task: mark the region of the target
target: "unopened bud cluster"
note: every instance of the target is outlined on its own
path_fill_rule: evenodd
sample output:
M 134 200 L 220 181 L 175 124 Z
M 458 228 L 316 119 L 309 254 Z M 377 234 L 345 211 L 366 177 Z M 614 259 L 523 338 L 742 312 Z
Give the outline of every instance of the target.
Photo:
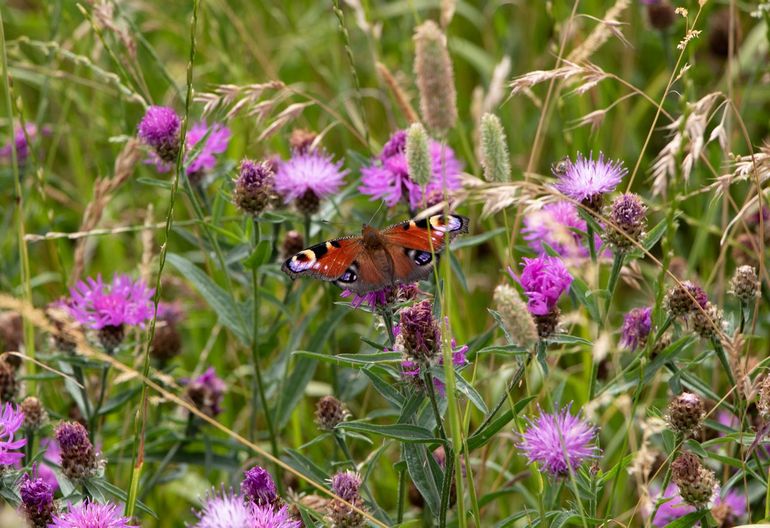
M 325 396 L 318 401 L 316 405 L 315 417 L 315 421 L 319 428 L 326 431 L 331 431 L 340 423 L 344 421 L 349 415 L 349 413 L 342 403 L 336 398 L 332 396 Z
M 680 495 L 686 503 L 698 509 L 706 507 L 718 491 L 718 485 L 714 472 L 704 467 L 700 459 L 692 453 L 684 452 L 672 464 L 672 479 L 679 489 Z
M 685 436 L 689 436 L 700 428 L 705 414 L 705 406 L 703 400 L 696 394 L 688 392 L 684 392 L 671 400 L 667 409 L 667 421 L 672 430 Z

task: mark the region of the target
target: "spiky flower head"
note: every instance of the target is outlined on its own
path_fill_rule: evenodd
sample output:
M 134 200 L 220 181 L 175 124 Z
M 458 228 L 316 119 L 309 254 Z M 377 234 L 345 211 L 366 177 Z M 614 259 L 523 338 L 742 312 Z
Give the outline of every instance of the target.
M 496 310 L 499 314 L 507 336 L 513 341 L 513 344 L 527 348 L 534 344 L 538 338 L 537 329 L 533 318 L 524 302 L 514 288 L 506 284 L 502 284 L 495 287 L 493 298 Z
M 565 172 L 554 186 L 558 190 L 570 198 L 581 203 L 592 211 L 599 211 L 603 202 L 603 197 L 615 189 L 627 172 L 623 165 L 622 161 L 605 160 L 603 153 L 600 153 L 598 159 L 594 160 L 591 153 L 587 159 L 579 152 L 575 161 L 570 163 Z
M 713 501 L 718 492 L 719 487 L 715 477 L 714 472 L 704 467 L 700 459 L 695 455 L 689 452 L 682 452 L 671 465 L 672 479 L 679 489 L 680 495 L 685 502 L 699 509 L 705 507 L 709 502 Z
M 258 163 L 244 158 L 241 163 L 238 176 L 234 183 L 233 200 L 236 206 L 246 215 L 257 216 L 267 208 L 272 198 L 274 183 L 274 175 L 268 163 Z
M 289 230 L 285 235 L 281 248 L 282 259 L 287 259 L 304 249 L 305 245 L 304 236 L 299 231 L 293 230 Z
M 0 415 L 0 465 L 13 465 L 19 462 L 25 455 L 17 451 L 27 444 L 27 440 L 23 438 L 17 440 L 13 438 L 23 424 L 24 420 L 24 414 L 15 406 L 10 403 L 6 403 L 2 408 Z
M 423 300 L 410 307 L 402 309 L 400 313 L 400 335 L 403 339 L 403 346 L 408 355 L 418 361 L 429 361 L 437 354 L 441 341 L 441 335 L 439 326 L 433 315 L 432 304 L 429 300 Z
M 153 149 L 160 162 L 168 164 L 175 162 L 178 154 L 180 141 L 179 136 L 181 120 L 174 110 L 168 107 L 156 106 L 150 106 L 138 126 L 138 135 L 141 140 Z
M 200 184 L 208 172 L 216 166 L 218 155 L 226 151 L 231 137 L 231 132 L 227 126 L 217 123 L 209 125 L 205 122 L 196 122 L 189 130 L 186 135 L 185 146 L 185 172 L 193 184 Z M 169 172 L 175 166 L 176 154 L 170 161 L 151 154 L 147 162 L 155 164 L 157 171 L 162 173 Z M 199 144 L 202 140 L 205 143 Z
M 510 180 L 511 167 L 506 135 L 500 119 L 494 114 L 487 113 L 482 116 L 480 124 L 481 160 L 485 180 L 490 181 L 505 182 Z
M 748 265 L 744 265 L 737 268 L 730 282 L 730 288 L 729 292 L 744 303 L 748 303 L 760 295 L 760 283 L 758 279 L 756 269 Z
M 137 325 L 143 326 L 144 322 L 153 317 L 154 308 L 151 299 L 155 289 L 148 288 L 142 280 L 133 281 L 129 276 L 116 273 L 110 283 L 105 283 L 100 273 L 96 279 L 89 277 L 86 282 L 80 281 L 70 290 L 71 297 L 66 306 L 71 316 L 81 324 L 91 329 L 98 330 L 108 326 L 117 327 L 124 325 L 132 326 Z
M 271 505 L 259 505 L 238 494 L 223 488 L 218 495 L 213 489 L 203 501 L 201 510 L 194 512 L 198 520 L 193 528 L 300 528 L 302 525 L 300 521 L 292 520 L 287 507 L 276 508 Z
M 633 351 L 640 347 L 644 347 L 651 330 L 652 324 L 652 307 L 644 307 L 642 308 L 634 308 L 625 314 L 622 329 L 622 333 L 620 343 Z
M 275 176 L 275 189 L 287 203 L 294 202 L 300 212 L 309 215 L 318 211 L 321 200 L 337 192 L 341 187 L 349 170 L 342 169 L 343 161 L 335 162 L 332 156 L 320 150 L 313 150 L 304 152 L 293 152 L 291 157 L 287 160 L 280 162 Z
M 666 419 L 672 430 L 686 437 L 698 431 L 701 425 L 705 415 L 705 405 L 703 399 L 696 394 L 688 392 L 683 392 L 672 399 L 669 403 L 666 415 Z
M 420 106 L 422 115 L 425 122 L 432 131 L 438 134 L 443 134 L 454 127 L 457 117 L 456 94 L 452 64 L 447 47 L 446 36 L 435 22 L 428 20 L 416 28 L 414 36 L 415 50 L 414 70 L 420 97 Z
M 605 236 L 607 241 L 620 251 L 624 251 L 634 248 L 634 242 L 640 242 L 644 236 L 644 231 L 647 224 L 646 215 L 647 207 L 639 196 L 633 193 L 627 193 L 619 196 L 612 202 L 608 215 L 610 222 L 606 229 Z
M 558 324 L 559 314 L 557 304 L 562 294 L 568 290 L 573 279 L 561 260 L 557 258 L 542 254 L 534 259 L 524 258 L 522 272 L 519 278 L 509 267 L 509 273 L 522 287 L 528 298 L 527 307 L 534 320 L 541 338 L 547 337 L 554 332 Z
M 227 387 L 224 381 L 218 377 L 214 368 L 210 366 L 203 374 L 191 380 L 185 380 L 186 388 L 185 393 L 192 403 L 202 412 L 208 416 L 213 417 L 218 415 L 221 411 L 221 405 L 224 397 L 224 393 Z
M 664 299 L 664 306 L 666 310 L 671 317 L 677 317 L 686 315 L 697 310 L 696 306 L 705 307 L 708 302 L 708 297 L 704 290 L 699 286 L 690 281 L 685 281 L 673 287 L 667 294 Z
M 54 489 L 42 478 L 34 478 L 26 473 L 22 479 L 19 491 L 22 504 L 22 510 L 25 516 L 33 528 L 47 528 L 53 520 L 53 516 L 56 511 L 56 507 L 54 503 Z
M 427 185 L 422 186 L 416 182 L 410 174 L 406 154 L 406 131 L 400 130 L 393 134 L 383 148 L 379 156 L 369 165 L 361 169 L 361 185 L 358 189 L 361 193 L 369 196 L 374 200 L 383 200 L 388 207 L 395 207 L 402 199 L 407 202 L 411 210 L 429 206 L 431 197 L 438 196 L 443 199 L 444 191 L 450 194 L 461 187 L 461 176 L 462 165 L 451 148 L 431 139 L 428 141 L 431 160 L 431 178 Z
M 24 424 L 25 428 L 35 431 L 46 425 L 48 422 L 48 414 L 38 398 L 33 396 L 27 396 L 21 403 L 20 408 L 24 415 Z
M 693 331 L 703 339 L 719 339 L 724 326 L 724 319 L 722 310 L 711 302 L 707 302 L 702 310 L 695 310 L 692 315 Z
M 519 436 L 519 443 L 515 446 L 526 455 L 530 464 L 537 462 L 542 468 L 553 476 L 567 476 L 571 470 L 575 471 L 587 459 L 596 458 L 597 448 L 592 445 L 596 435 L 596 429 L 578 416 L 572 415 L 569 404 L 556 414 L 545 413 L 538 406 L 539 416 L 534 420 L 527 418 L 528 426 L 524 433 Z
M 88 436 L 88 432 L 84 426 L 78 422 L 62 422 L 56 429 L 55 433 L 60 449 L 62 471 L 67 478 L 74 481 L 78 481 L 95 476 L 99 472 L 101 465 L 97 457 L 96 451 Z
M 275 505 L 278 498 L 278 494 L 276 485 L 270 473 L 260 466 L 255 466 L 245 472 L 243 480 L 241 484 L 241 492 L 245 498 L 260 506 L 271 505 Z
M 331 486 L 333 493 L 345 501 L 360 509 L 364 509 L 364 503 L 359 491 L 362 482 L 360 477 L 357 473 L 350 471 L 336 473 L 332 478 Z M 334 528 L 359 528 L 365 525 L 365 517 L 360 513 L 337 498 L 333 498 L 327 505 L 327 517 L 329 521 Z
M 182 346 L 182 337 L 179 330 L 178 325 L 183 313 L 180 305 L 176 303 L 159 302 L 156 317 L 157 323 L 150 350 L 151 356 L 160 363 L 164 365 L 169 361 L 180 354 Z
M 350 415 L 343 403 L 333 396 L 328 395 L 321 398 L 316 404 L 315 421 L 318 426 L 321 430 L 330 431 L 334 429 L 337 425 L 345 420 Z
M 110 503 L 102 504 L 87 501 L 74 506 L 70 504 L 67 512 L 58 514 L 54 518 L 52 523 L 48 528 L 139 528 L 135 525 L 131 524 L 131 520 L 121 514 L 121 509 L 115 504 Z
M 523 237 L 531 248 L 538 253 L 544 253 L 546 244 L 563 258 L 583 258 L 589 256 L 589 250 L 582 242 L 583 238 L 579 232 L 585 232 L 587 228 L 586 222 L 578 214 L 577 207 L 571 202 L 563 200 L 547 204 L 538 210 L 527 213 L 524 217 L 524 224 L 522 229 Z M 601 248 L 601 239 L 595 234 L 594 242 L 597 249 Z

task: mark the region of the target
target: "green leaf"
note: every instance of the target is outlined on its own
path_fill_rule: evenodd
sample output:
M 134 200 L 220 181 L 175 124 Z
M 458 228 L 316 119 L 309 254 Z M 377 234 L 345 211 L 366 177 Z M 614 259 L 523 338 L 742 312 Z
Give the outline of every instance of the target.
M 481 430 L 474 432 L 472 436 L 467 439 L 468 447 L 470 451 L 480 448 L 491 440 L 497 432 L 505 426 L 531 401 L 536 397 L 534 396 L 529 396 L 517 402 L 513 410 L 509 409 L 505 411 L 502 415 L 493 420 Z
M 506 357 L 510 357 L 529 354 L 526 348 L 516 345 L 491 345 L 474 352 L 469 352 L 467 355 L 469 361 L 473 361 L 478 356 L 489 354 L 500 355 Z
M 288 422 L 292 412 L 304 394 L 305 388 L 314 375 L 318 362 L 317 360 L 305 357 L 301 357 L 295 362 L 293 370 L 282 386 L 275 412 L 280 430 L 285 427 Z M 319 352 L 328 341 L 330 335 L 348 311 L 337 307 L 328 317 L 311 339 L 308 347 L 309 351 Z
M 586 283 L 578 277 L 573 277 L 573 280 L 570 289 L 571 294 L 573 295 L 578 304 L 585 306 L 593 320 L 597 321 L 601 320 L 598 306 L 596 300 L 596 296 L 591 294 Z
M 257 217 L 257 221 L 261 222 L 277 224 L 281 224 L 287 220 L 287 216 L 282 215 L 269 211 L 264 211 L 261 215 Z
M 367 354 L 343 354 L 333 355 L 316 352 L 304 351 L 295 351 L 291 355 L 312 358 L 327 363 L 339 365 L 354 368 L 360 368 L 371 365 L 382 363 L 400 363 L 403 359 L 403 355 L 395 352 L 390 352 Z
M 451 245 L 452 251 L 463 248 L 479 245 L 487 241 L 504 232 L 505 228 L 501 227 L 499 228 L 484 232 L 483 234 L 456 239 Z
M 384 437 L 399 440 L 406 443 L 432 443 L 441 442 L 441 440 L 436 438 L 430 430 L 413 424 L 393 424 L 381 425 L 358 421 L 351 421 L 338 424 L 336 428 L 348 431 L 353 431 L 373 434 Z
M 232 296 L 219 286 L 199 268 L 182 256 L 174 253 L 168 253 L 167 259 L 184 277 L 191 281 L 204 299 L 217 314 L 222 324 L 232 331 L 245 346 L 251 343 L 251 333 L 249 328 L 245 323 L 242 313 Z
M 645 250 L 649 252 L 661 238 L 666 231 L 667 223 L 666 219 L 663 219 L 653 228 L 648 232 L 646 237 L 641 243 Z M 627 256 L 628 260 L 640 258 L 645 254 L 638 248 L 636 248 L 629 252 Z M 676 219 L 682 212 L 677 212 L 675 217 Z
M 377 392 L 399 409 L 403 404 L 404 399 L 403 395 L 396 390 L 386 381 L 369 367 L 362 369 L 362 371 L 371 381 L 373 386 Z
M 547 338 L 548 343 L 561 344 L 578 344 L 592 346 L 593 343 L 581 337 L 564 334 L 553 334 Z
M 254 249 L 246 260 L 243 261 L 244 267 L 252 270 L 257 269 L 269 260 L 272 252 L 272 245 L 270 241 L 266 240 L 261 240 Z
M 402 447 L 404 460 L 406 461 L 408 473 L 412 481 L 424 499 L 426 504 L 434 515 L 438 514 L 440 507 L 440 483 L 437 483 L 430 467 L 428 457 L 432 457 L 424 445 L 405 443 Z
M 672 522 L 665 525 L 665 528 L 690 528 L 694 526 L 707 515 L 710 514 L 710 510 L 704 509 L 699 511 L 693 512 L 686 515 L 677 519 Z

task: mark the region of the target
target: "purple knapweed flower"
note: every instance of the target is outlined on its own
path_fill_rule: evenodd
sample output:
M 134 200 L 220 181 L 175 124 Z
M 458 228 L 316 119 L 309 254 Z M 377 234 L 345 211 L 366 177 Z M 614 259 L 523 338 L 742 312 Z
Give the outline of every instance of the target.
M 278 497 L 276 485 L 270 473 L 260 466 L 255 466 L 245 472 L 241 487 L 242 494 L 248 499 L 259 505 L 270 505 L 274 503 Z
M 577 416 L 573 416 L 570 412 L 570 405 L 555 414 L 544 413 L 538 406 L 539 414 L 537 420 L 527 419 L 528 425 L 527 430 L 519 436 L 520 442 L 516 445 L 528 458 L 529 464 L 537 462 L 549 473 L 554 476 L 560 476 L 567 475 L 571 470 L 575 471 L 584 460 L 596 457 L 596 447 L 591 445 L 596 435 L 596 429 Z
M 302 525 L 297 521 L 291 519 L 288 510 L 285 506 L 279 509 L 275 509 L 271 506 L 260 506 L 231 491 L 227 491 L 223 489 L 219 495 L 213 491 L 204 499 L 201 511 L 194 512 L 199 519 L 193 528 L 298 528 Z
M 586 257 L 589 253 L 588 249 L 582 242 L 582 237 L 577 231 L 585 232 L 587 228 L 585 220 L 579 217 L 576 206 L 572 203 L 567 201 L 560 201 L 546 204 L 542 209 L 528 213 L 524 218 L 524 225 L 522 229 L 523 237 L 531 248 L 538 253 L 544 253 L 546 244 L 564 258 L 573 258 Z
M 400 364 L 402 376 L 407 379 L 419 382 L 422 382 L 421 371 L 419 363 L 413 360 L 405 359 Z M 466 356 L 469 349 L 468 345 L 458 346 L 455 339 L 453 337 L 451 341 L 452 353 L 452 362 L 454 367 L 461 368 L 465 366 L 469 363 Z M 443 397 L 445 394 L 445 383 L 440 379 L 434 376 L 433 383 L 439 395 Z M 443 356 L 439 356 L 438 365 L 444 365 Z M 398 325 L 394 329 L 394 333 L 399 331 Z
M 149 161 L 155 163 L 159 171 L 163 172 L 168 170 L 177 157 L 179 150 L 181 120 L 174 110 L 168 107 L 156 106 L 150 106 L 138 126 L 138 137 L 154 150 Z
M 651 306 L 642 308 L 635 308 L 629 311 L 624 317 L 620 342 L 624 346 L 628 347 L 632 351 L 645 344 L 652 327 L 652 322 L 651 318 L 652 310 Z
M 25 438 L 14 440 L 15 433 L 20 429 L 24 421 L 24 413 L 19 410 L 20 409 L 9 402 L 4 405 L 0 414 L 0 465 L 13 465 L 19 462 L 23 458 L 24 454 L 17 451 L 26 445 L 27 441 Z
M 99 472 L 100 464 L 96 451 L 89 437 L 87 429 L 78 422 L 63 422 L 57 426 L 55 432 L 56 438 L 60 448 L 61 466 L 63 474 L 71 480 L 77 481 L 93 477 Z
M 203 122 L 198 122 L 193 125 L 187 133 L 185 144 L 185 171 L 188 176 L 201 178 L 205 172 L 214 169 L 217 160 L 216 156 L 226 151 L 231 135 L 230 128 L 218 122 L 210 126 Z M 173 168 L 176 155 L 169 159 L 162 158 L 155 149 L 150 155 L 147 162 L 155 164 L 157 171 L 161 173 L 169 172 Z M 201 140 L 205 141 L 201 146 L 197 145 Z
M 546 316 L 554 310 L 562 294 L 568 290 L 573 279 L 563 262 L 558 258 L 542 254 L 535 258 L 523 258 L 523 266 L 520 278 L 509 270 L 514 279 L 521 285 L 528 298 L 528 308 L 531 314 L 537 316 Z
M 594 160 L 591 154 L 587 160 L 582 154 L 578 153 L 576 160 L 568 164 L 566 172 L 560 176 L 554 187 L 568 197 L 594 210 L 598 210 L 601 205 L 603 195 L 612 192 L 617 186 L 627 172 L 621 161 L 605 160 L 604 155 L 600 153 L 598 159 Z
M 747 508 L 747 500 L 746 496 L 739 492 L 734 490 L 729 490 L 724 496 L 720 496 L 716 499 L 712 508 L 712 515 L 717 522 L 717 526 L 733 526 L 743 521 L 748 513 Z
M 67 512 L 54 516 L 53 522 L 49 528 L 137 528 L 136 525 L 130 524 L 130 519 L 122 515 L 120 510 L 116 504 L 100 504 L 92 502 L 84 502 L 74 506 L 70 504 Z
M 401 341 L 407 354 L 412 358 L 419 361 L 428 361 L 436 355 L 440 346 L 441 334 L 439 326 L 433 315 L 433 306 L 429 300 L 424 300 L 410 307 L 401 310 L 399 325 Z
M 12 152 L 15 146 L 17 161 L 18 165 L 24 165 L 30 154 L 30 143 L 34 143 L 38 135 L 38 127 L 33 123 L 27 123 L 24 127 L 18 126 L 14 128 L 13 139 L 7 144 L 0 147 L 0 159 L 6 159 L 10 160 L 12 156 Z M 44 128 L 43 133 L 47 130 Z
M 340 497 L 349 502 L 359 495 L 359 490 L 362 484 L 362 480 L 359 474 L 353 471 L 349 471 L 339 472 L 332 476 L 331 483 L 332 491 Z
M 358 308 L 364 304 L 368 304 L 371 309 L 375 310 L 393 303 L 397 301 L 402 301 L 414 299 L 420 291 L 417 284 L 412 283 L 410 284 L 399 284 L 395 287 L 388 286 L 380 290 L 371 291 L 362 295 L 349 290 L 342 290 L 340 297 L 347 298 L 353 296 L 349 304 L 354 308 Z
M 212 417 L 218 415 L 221 411 L 221 404 L 223 400 L 225 391 L 227 387 L 224 381 L 218 377 L 214 368 L 210 366 L 203 374 L 192 380 L 182 380 L 182 383 L 186 385 L 186 394 L 196 407 L 205 414 Z
M 320 150 L 311 150 L 302 152 L 295 151 L 290 158 L 279 163 L 275 176 L 275 189 L 283 198 L 287 202 L 296 202 L 296 206 L 304 213 L 310 214 L 317 212 L 320 200 L 338 192 L 342 186 L 348 170 L 342 168 L 344 162 L 340 161 L 335 162 L 332 156 Z
M 42 478 L 35 478 L 25 474 L 21 482 L 19 492 L 22 503 L 22 510 L 32 526 L 48 526 L 51 522 L 56 508 L 54 502 L 54 489 Z
M 368 166 L 361 169 L 362 176 L 359 191 L 375 200 L 382 199 L 388 207 L 393 207 L 403 198 L 412 210 L 429 205 L 432 200 L 439 201 L 443 199 L 444 191 L 450 192 L 460 188 L 462 165 L 451 148 L 433 140 L 428 141 L 431 159 L 432 177 L 424 189 L 409 177 L 406 155 L 406 130 L 399 130 L 393 134 L 378 157 Z
M 100 273 L 96 279 L 88 278 L 87 282 L 79 281 L 74 287 L 70 289 L 71 299 L 66 305 L 69 312 L 79 323 L 89 328 L 98 330 L 108 326 L 118 327 L 122 325 L 143 326 L 144 322 L 153 317 L 153 305 L 151 298 L 154 293 L 154 289 L 148 288 L 142 280 L 134 282 L 128 275 L 118 274 L 114 275 L 111 283 L 105 284 Z
M 234 180 L 233 201 L 239 210 L 251 216 L 257 216 L 265 210 L 273 197 L 274 175 L 270 164 L 264 162 L 260 163 L 245 159 L 241 163 L 238 177 Z

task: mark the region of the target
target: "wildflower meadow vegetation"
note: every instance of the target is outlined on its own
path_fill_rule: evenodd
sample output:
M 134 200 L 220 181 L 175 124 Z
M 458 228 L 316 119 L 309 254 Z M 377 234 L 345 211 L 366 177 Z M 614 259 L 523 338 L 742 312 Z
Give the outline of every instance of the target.
M 451 0 L 193 0 L 166 2 L 135 0 L 7 0 L 0 2 L 0 182 L 3 190 L 0 289 L 0 527 L 111 528 L 162 527 L 236 528 L 363 527 L 726 527 L 770 521 L 770 322 L 767 259 L 770 236 L 770 2 L 728 0 L 455 1 Z

